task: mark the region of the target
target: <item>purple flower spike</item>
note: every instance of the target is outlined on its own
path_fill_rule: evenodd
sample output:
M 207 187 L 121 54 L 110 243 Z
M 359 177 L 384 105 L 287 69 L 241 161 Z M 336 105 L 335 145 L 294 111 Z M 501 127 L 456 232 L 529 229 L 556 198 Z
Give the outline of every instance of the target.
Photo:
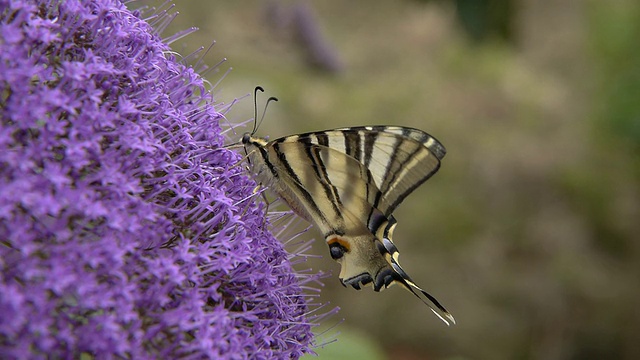
M 170 55 L 169 48 L 146 22 L 117 1 L 40 1 L 0 0 L 0 353 L 2 358 L 80 358 L 83 354 L 100 358 L 295 358 L 311 350 L 313 318 L 302 288 L 317 280 L 317 274 L 293 272 L 289 256 L 271 233 L 264 231 L 264 211 L 251 200 L 255 184 L 240 173 L 239 156 L 225 149 L 218 121 L 222 118 L 201 78 Z

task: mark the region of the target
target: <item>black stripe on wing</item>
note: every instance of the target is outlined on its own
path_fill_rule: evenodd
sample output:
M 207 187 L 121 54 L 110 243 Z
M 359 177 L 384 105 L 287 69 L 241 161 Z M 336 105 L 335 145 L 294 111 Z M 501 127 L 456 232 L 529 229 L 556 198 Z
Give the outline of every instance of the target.
M 325 196 L 329 199 L 335 213 L 340 214 L 341 212 L 340 207 L 342 207 L 342 203 L 337 189 L 330 181 L 326 166 L 325 166 L 320 154 L 320 149 L 318 146 L 314 146 L 309 138 L 303 138 L 299 140 L 304 146 L 305 153 L 308 159 L 311 163 L 316 176 L 323 189 Z
M 308 215 L 316 216 L 320 218 L 322 222 L 328 222 L 324 214 L 320 209 L 307 189 L 306 189 L 298 175 L 293 169 L 287 158 L 285 152 L 280 151 L 280 145 L 281 141 L 276 141 L 272 144 L 272 148 L 285 170 L 288 176 L 292 179 L 297 191 L 303 198 L 303 199 L 308 205 L 314 213 Z M 270 169 L 273 169 L 273 165 L 269 162 L 269 158 L 262 152 L 263 148 L 259 147 L 261 149 L 261 153 L 265 162 Z M 279 177 L 277 171 L 271 170 L 275 177 Z
M 364 159 L 356 158 L 368 168 L 369 168 L 373 154 L 373 150 L 376 142 L 377 134 L 376 132 L 368 132 L 358 131 L 359 137 L 364 138 Z
M 362 137 L 356 132 L 343 132 L 342 135 L 344 138 L 344 147 L 347 155 L 351 156 L 357 160 L 361 161 L 362 156 L 361 145 Z M 323 133 L 323 135 L 328 137 L 327 133 Z M 317 134 L 308 134 L 315 136 Z

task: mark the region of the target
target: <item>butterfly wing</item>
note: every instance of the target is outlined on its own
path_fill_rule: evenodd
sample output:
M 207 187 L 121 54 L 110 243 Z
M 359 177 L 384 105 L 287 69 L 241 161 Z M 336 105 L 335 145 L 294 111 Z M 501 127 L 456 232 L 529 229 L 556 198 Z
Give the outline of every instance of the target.
M 297 136 L 291 136 L 270 142 L 262 149 L 260 154 L 250 157 L 250 161 L 262 169 L 269 169 L 268 173 L 259 170 L 258 174 L 262 174 L 261 181 L 265 182 L 295 211 L 304 218 L 316 224 L 325 237 L 335 233 L 340 234 L 353 233 L 360 230 L 370 232 L 369 228 L 377 228 L 388 219 L 376 208 L 372 205 L 375 199 L 380 197 L 380 193 L 369 170 L 355 159 L 327 146 L 317 145 Z M 344 213 L 347 209 L 354 214 L 361 214 L 357 217 L 344 217 Z M 380 204 L 387 207 L 386 200 L 380 199 Z
M 438 171 L 442 159 L 446 153 L 444 146 L 436 139 L 430 135 L 420 130 L 410 128 L 390 126 L 369 126 L 338 129 L 329 131 L 308 133 L 297 136 L 302 141 L 306 141 L 321 146 L 325 146 L 346 154 L 355 159 L 369 170 L 380 192 L 378 198 L 373 200 L 372 205 L 388 217 L 407 196 Z
M 254 138 L 247 135 L 244 143 L 250 156 L 250 162 L 265 164 L 271 169 L 265 174 L 265 178 L 277 178 L 277 172 L 272 171 L 274 166 L 287 177 L 295 180 L 298 175 L 312 176 L 306 170 L 306 166 L 315 168 L 313 174 L 324 171 L 326 167 L 323 162 L 318 162 L 319 157 L 313 152 L 328 152 L 320 159 L 327 163 L 338 163 L 325 173 L 338 174 L 351 171 L 352 179 L 363 176 L 367 184 L 375 184 L 379 192 L 368 191 L 366 198 L 373 207 L 388 218 L 399 204 L 413 191 L 439 170 L 441 160 L 446 153 L 444 146 L 432 136 L 420 130 L 402 127 L 384 126 L 348 128 L 308 133 L 280 138 L 268 143 L 262 139 Z M 323 192 L 330 195 L 327 200 L 335 203 L 336 198 L 331 188 Z M 280 164 L 279 157 L 298 157 L 284 164 Z M 321 173 L 318 179 L 325 183 L 326 175 Z M 308 185 L 316 186 L 318 183 L 307 181 Z M 371 232 L 376 232 L 377 228 L 370 228 Z M 262 171 L 267 171 L 261 166 L 257 166 Z M 285 166 L 294 166 L 288 170 Z M 278 185 L 277 181 L 270 185 Z

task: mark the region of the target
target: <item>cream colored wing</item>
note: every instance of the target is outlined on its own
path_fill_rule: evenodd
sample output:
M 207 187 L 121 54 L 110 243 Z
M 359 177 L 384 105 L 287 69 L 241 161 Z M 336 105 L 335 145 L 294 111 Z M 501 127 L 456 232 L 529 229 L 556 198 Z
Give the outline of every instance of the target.
M 441 159 L 445 156 L 446 151 L 443 145 L 436 139 L 430 135 L 420 130 L 410 128 L 390 126 L 368 126 L 347 128 L 302 134 L 279 139 L 283 142 L 306 142 L 320 146 L 330 148 L 340 153 L 346 154 L 355 159 L 370 171 L 373 180 L 380 192 L 377 198 L 372 200 L 372 205 L 388 218 L 397 206 L 413 191 L 438 171 Z
M 249 158 L 255 164 L 263 163 L 258 173 L 285 202 L 300 215 L 317 225 L 325 237 L 334 234 L 342 234 L 358 232 L 373 232 L 369 229 L 377 229 L 389 219 L 371 204 L 381 196 L 370 172 L 357 160 L 329 147 L 316 145 L 305 141 L 290 141 L 297 136 L 290 136 L 284 141 L 276 140 L 267 144 L 265 148 L 254 150 L 260 154 Z M 345 217 L 342 212 L 347 209 L 358 217 Z M 379 198 L 379 203 L 386 207 L 386 200 Z

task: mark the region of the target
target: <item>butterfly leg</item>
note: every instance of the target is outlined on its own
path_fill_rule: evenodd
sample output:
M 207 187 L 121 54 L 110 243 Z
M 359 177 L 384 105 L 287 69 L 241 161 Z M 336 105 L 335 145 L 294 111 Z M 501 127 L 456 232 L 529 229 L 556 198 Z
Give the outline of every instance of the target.
M 254 194 L 258 193 L 259 192 L 262 198 L 265 205 L 264 215 L 263 220 L 263 227 L 266 226 L 267 220 L 267 216 L 269 208 L 269 207 L 271 203 L 266 196 L 263 185 L 260 182 L 254 189 Z
M 270 204 L 270 202 L 267 198 L 265 194 L 265 189 L 262 184 L 258 184 L 253 188 L 251 195 L 248 196 L 236 203 L 239 204 L 246 201 L 247 202 L 244 208 L 241 212 L 242 216 L 246 215 L 251 205 L 251 201 L 247 201 L 252 198 L 253 198 L 257 195 L 261 196 L 266 206 L 264 211 L 263 224 L 263 228 L 266 224 L 267 220 L 267 215 Z

